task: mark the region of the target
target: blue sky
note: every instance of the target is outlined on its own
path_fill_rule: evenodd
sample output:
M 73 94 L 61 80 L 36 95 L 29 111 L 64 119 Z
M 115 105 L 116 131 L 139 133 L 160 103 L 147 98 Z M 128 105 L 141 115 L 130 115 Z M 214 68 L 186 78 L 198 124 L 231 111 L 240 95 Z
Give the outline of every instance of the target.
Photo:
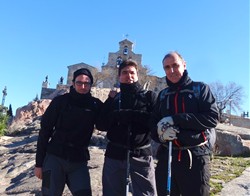
M 204 0 L 200 1 L 194 0 L 179 0 L 175 1 L 161 0 L 152 1 L 132 0 L 123 1 L 115 0 L 102 1 L 98 0 L 85 1 L 81 0 L 64 1 L 60 0 L 0 0 L 0 90 L 7 86 L 7 95 L 5 99 L 5 107 L 11 104 L 14 114 L 16 109 L 29 103 L 36 95 L 40 96 L 42 82 L 48 74 L 51 89 L 55 87 L 61 76 L 67 77 L 67 66 L 82 62 L 98 67 L 107 62 L 109 52 L 117 52 L 119 48 L 119 41 L 125 39 L 124 35 L 129 34 L 128 39 L 135 43 L 134 52 L 142 55 L 142 64 L 150 67 L 154 75 L 163 77 L 164 73 L 161 63 L 163 56 L 172 49 L 180 52 L 187 62 L 187 69 L 193 80 L 202 81 L 208 83 L 220 81 L 224 84 L 232 81 L 244 87 L 245 96 L 242 106 L 243 110 L 238 113 L 239 116 L 242 111 L 250 111 L 249 90 L 249 0 Z

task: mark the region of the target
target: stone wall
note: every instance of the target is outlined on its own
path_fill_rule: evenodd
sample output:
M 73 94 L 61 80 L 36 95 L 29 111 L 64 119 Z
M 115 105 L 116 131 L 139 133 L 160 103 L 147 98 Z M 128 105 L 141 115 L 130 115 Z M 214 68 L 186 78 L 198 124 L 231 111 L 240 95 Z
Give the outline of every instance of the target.
M 49 88 L 42 88 L 41 93 L 40 99 L 48 99 L 46 98 L 50 97 L 51 94 L 55 92 L 55 89 Z
M 104 102 L 107 98 L 110 91 L 110 88 L 100 88 L 92 87 L 91 92 L 92 96 L 99 98 L 100 100 Z
M 230 119 L 231 124 L 233 124 L 235 126 L 247 128 L 250 128 L 250 119 L 248 118 L 240 117 L 236 116 L 232 116 Z

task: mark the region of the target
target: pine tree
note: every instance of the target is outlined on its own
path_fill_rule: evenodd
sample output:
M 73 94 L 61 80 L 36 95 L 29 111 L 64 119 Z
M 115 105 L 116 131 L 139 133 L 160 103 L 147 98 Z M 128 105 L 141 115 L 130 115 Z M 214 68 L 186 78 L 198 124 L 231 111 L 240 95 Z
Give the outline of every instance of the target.
M 36 96 L 33 100 L 34 101 L 38 101 L 39 100 L 38 95 L 37 93 Z
M 9 108 L 7 112 L 7 115 L 11 117 L 13 117 L 12 107 L 10 103 Z

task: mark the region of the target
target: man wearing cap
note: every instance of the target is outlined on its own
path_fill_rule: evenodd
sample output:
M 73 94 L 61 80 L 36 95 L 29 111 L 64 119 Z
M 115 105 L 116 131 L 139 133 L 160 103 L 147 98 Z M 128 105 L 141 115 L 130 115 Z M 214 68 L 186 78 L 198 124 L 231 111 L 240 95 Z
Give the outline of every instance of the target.
M 102 103 L 99 99 L 92 97 L 90 92 L 93 81 L 93 77 L 90 71 L 85 67 L 74 72 L 72 83 L 69 93 L 55 97 L 50 104 L 41 119 L 41 131 L 40 129 L 37 145 L 36 160 L 35 171 L 34 169 L 35 176 L 42 180 L 42 194 L 54 196 L 62 195 L 66 183 L 73 196 L 78 196 L 83 195 L 90 196 L 91 192 L 90 177 L 87 163 L 90 158 L 89 154 L 88 147 L 93 131 L 95 122 Z

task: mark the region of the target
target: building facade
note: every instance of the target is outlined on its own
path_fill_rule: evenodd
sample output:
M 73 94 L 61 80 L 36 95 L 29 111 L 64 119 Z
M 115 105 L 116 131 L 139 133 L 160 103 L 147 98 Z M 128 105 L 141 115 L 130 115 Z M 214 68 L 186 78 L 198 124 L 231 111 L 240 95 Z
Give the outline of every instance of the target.
M 62 76 L 55 89 L 53 88 L 49 88 L 48 76 L 47 75 L 44 82 L 43 80 L 41 94 L 40 99 L 51 99 L 58 94 L 62 94 L 68 91 L 70 86 L 72 85 L 73 74 L 77 69 L 84 68 L 88 68 L 93 75 L 94 79 L 93 89 L 103 95 L 102 91 L 106 92 L 104 94 L 106 95 L 108 89 L 115 87 L 119 87 L 118 76 L 118 70 L 120 63 L 124 60 L 130 59 L 135 60 L 138 64 L 139 76 L 139 80 L 140 84 L 144 86 L 145 89 L 150 90 L 148 89 L 158 92 L 162 89 L 166 87 L 165 77 L 159 78 L 160 77 L 149 75 L 147 67 L 142 65 L 142 55 L 134 53 L 133 48 L 133 42 L 129 41 L 127 38 L 119 42 L 119 50 L 116 52 L 109 52 L 107 64 L 103 64 L 100 71 L 95 67 L 84 63 L 80 63 L 68 66 L 67 82 L 64 84 Z M 95 96 L 99 97 L 98 93 L 94 92 Z

